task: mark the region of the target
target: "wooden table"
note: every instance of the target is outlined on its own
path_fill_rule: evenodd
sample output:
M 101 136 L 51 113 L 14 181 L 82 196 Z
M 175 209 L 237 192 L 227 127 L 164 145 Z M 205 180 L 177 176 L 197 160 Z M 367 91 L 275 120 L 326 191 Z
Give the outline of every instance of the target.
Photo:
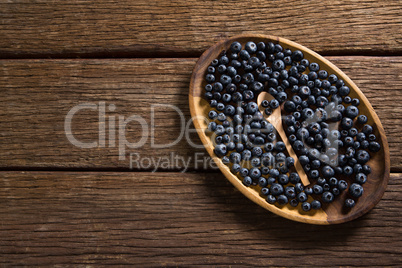
M 400 1 L 214 1 L 157 1 L 151 0 L 121 1 L 44 1 L 0 1 L 0 12 L 0 263 L 5 266 L 26 265 L 88 265 L 185 266 L 193 265 L 234 266 L 401 266 L 402 262 L 402 195 L 402 127 L 402 18 Z M 335 226 L 315 226 L 289 221 L 262 209 L 241 195 L 217 170 L 206 168 L 193 160 L 208 156 L 203 148 L 195 149 L 185 137 L 169 148 L 156 149 L 152 144 L 151 126 L 155 126 L 154 144 L 174 142 L 182 130 L 180 114 L 169 105 L 176 105 L 187 123 L 190 118 L 188 103 L 188 88 L 191 73 L 197 59 L 205 49 L 221 39 L 243 33 L 258 33 L 282 36 L 311 48 L 329 59 L 349 75 L 371 101 L 385 128 L 391 152 L 391 178 L 383 199 L 371 212 L 354 221 Z M 138 153 L 142 159 L 172 158 L 191 160 L 186 173 L 182 161 L 171 161 L 153 173 L 156 165 L 143 159 L 143 168 L 130 167 L 129 153 Z M 132 122 L 121 128 L 128 119 L 140 119 L 150 130 L 141 149 L 132 149 L 120 143 L 126 140 L 132 143 L 139 141 L 144 131 L 139 122 Z M 85 144 L 88 148 L 79 148 L 72 137 Z M 193 132 L 189 139 L 199 144 L 198 137 Z

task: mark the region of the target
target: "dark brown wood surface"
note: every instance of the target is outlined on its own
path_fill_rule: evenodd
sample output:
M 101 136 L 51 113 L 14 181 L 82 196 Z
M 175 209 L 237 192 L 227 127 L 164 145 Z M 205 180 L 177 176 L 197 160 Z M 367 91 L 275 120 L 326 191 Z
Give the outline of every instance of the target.
M 401 4 L 399 0 L 363 1 L 328 1 L 324 4 L 320 0 L 308 1 L 204 1 L 188 0 L 166 1 L 157 0 L 115 1 L 106 0 L 94 1 L 42 1 L 1 1 L 0 45 L 2 57 L 45 57 L 50 55 L 60 57 L 68 55 L 102 57 L 107 53 L 117 56 L 150 56 L 161 55 L 169 57 L 174 53 L 184 55 L 197 55 L 219 40 L 239 34 L 252 33 L 269 34 L 288 38 L 321 53 L 378 54 L 402 53 Z
M 105 139 L 105 147 L 84 149 L 72 145 L 66 137 L 64 124 L 66 116 L 71 109 L 81 103 L 92 103 L 98 105 L 101 101 L 108 105 L 113 104 L 116 108 L 114 112 L 106 111 L 106 131 L 108 131 L 108 121 L 113 117 L 139 115 L 143 118 L 151 131 L 152 104 L 176 105 L 183 114 L 186 124 L 190 118 L 188 99 L 188 90 L 190 78 L 196 59 L 142 59 L 102 60 L 0 60 L 0 119 L 3 125 L 0 137 L 0 150 L 6 153 L 0 155 L 0 160 L 3 167 L 26 168 L 86 168 L 129 169 L 129 153 L 138 153 L 144 157 L 160 157 L 168 155 L 172 152 L 187 159 L 196 153 L 208 155 L 204 149 L 194 149 L 184 137 L 174 146 L 162 149 L 156 149 L 151 146 L 151 133 L 147 137 L 146 143 L 140 150 L 127 148 L 125 161 L 119 160 L 118 133 L 116 124 L 116 146 L 109 147 L 109 135 Z M 402 126 L 395 122 L 402 122 L 402 106 L 398 105 L 402 100 L 402 57 L 348 57 L 328 57 L 328 59 L 342 69 L 357 85 L 369 99 L 384 126 L 391 152 L 391 170 L 402 172 L 402 141 L 400 137 Z M 171 108 L 154 107 L 155 144 L 173 143 L 179 136 L 181 127 L 179 114 Z M 72 132 L 77 139 L 87 142 L 99 141 L 99 111 L 87 109 L 77 113 L 72 120 Z M 144 132 L 138 123 L 127 124 L 126 139 L 132 142 L 139 141 Z M 200 144 L 198 136 L 194 133 L 190 137 L 194 143 Z M 194 161 L 190 161 L 190 168 L 194 169 Z M 176 168 L 182 168 L 183 164 L 179 162 Z
M 401 212 L 402 146 L 401 132 L 402 106 L 402 21 L 400 1 L 260 1 L 127 1 L 70 1 L 0 1 L 0 266 L 72 266 L 133 265 L 137 267 L 187 266 L 308 266 L 356 266 L 399 267 L 402 262 L 402 216 Z M 359 219 L 344 224 L 329 226 L 314 226 L 286 220 L 259 207 L 243 196 L 217 171 L 194 163 L 195 153 L 200 158 L 208 156 L 204 148 L 194 149 L 185 138 L 167 150 L 151 148 L 151 135 L 140 149 L 126 149 L 126 155 L 137 152 L 144 158 L 178 156 L 190 161 L 188 173 L 180 173 L 184 167 L 180 161 L 151 173 L 155 166 L 151 164 L 147 169 L 130 169 L 129 158 L 119 160 L 118 140 L 109 148 L 109 133 L 105 138 L 105 147 L 84 149 L 72 145 L 66 137 L 64 123 L 68 111 L 80 103 L 115 105 L 115 111 L 106 112 L 106 127 L 112 117 L 140 115 L 151 128 L 151 104 L 176 105 L 182 113 L 186 123 L 190 118 L 188 103 L 188 88 L 192 69 L 201 53 L 219 40 L 244 33 L 255 33 L 277 35 L 297 42 L 324 55 L 347 74 L 366 95 L 383 123 L 391 151 L 391 177 L 383 198 L 373 210 Z M 166 107 L 154 109 L 155 144 L 173 142 L 181 131 L 178 113 Z M 84 110 L 75 114 L 72 124 L 73 135 L 82 142 L 99 141 L 98 111 Z M 125 132 L 127 140 L 134 142 L 142 137 L 139 124 L 129 123 Z M 193 132 L 190 140 L 199 144 L 199 137 Z
M 1 265 L 53 265 L 130 264 L 140 266 L 151 266 L 228 265 L 257 266 L 364 266 L 397 266 L 401 263 L 402 232 L 400 222 L 402 205 L 402 174 L 392 174 L 388 189 L 380 203 L 368 214 L 354 221 L 334 226 L 319 226 L 293 222 L 271 213 L 254 204 L 235 189 L 221 173 L 166 173 L 54 172 L 0 172 L 0 233 Z

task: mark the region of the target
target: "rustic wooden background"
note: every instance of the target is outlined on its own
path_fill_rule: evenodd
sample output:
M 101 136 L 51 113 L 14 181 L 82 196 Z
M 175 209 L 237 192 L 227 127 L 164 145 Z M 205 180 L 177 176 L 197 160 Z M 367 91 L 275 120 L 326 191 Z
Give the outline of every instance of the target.
M 398 1 L 220 1 L 184 1 L 126 0 L 70 1 L 0 1 L 0 265 L 5 266 L 28 265 L 89 265 L 186 266 L 194 265 L 233 266 L 401 266 L 402 262 L 402 182 L 402 104 L 402 3 Z M 183 165 L 171 165 L 152 174 L 153 165 L 146 170 L 130 169 L 128 160 L 118 160 L 118 146 L 108 146 L 86 149 L 77 148 L 66 139 L 63 120 L 70 109 L 83 102 L 115 104 L 115 112 L 107 112 L 108 117 L 139 115 L 151 126 L 151 104 L 174 104 L 184 113 L 186 121 L 190 118 L 188 103 L 188 88 L 191 71 L 202 51 L 223 38 L 246 33 L 259 33 L 281 36 L 300 43 L 327 57 L 349 75 L 370 100 L 383 123 L 391 150 L 391 178 L 383 199 L 370 213 L 352 222 L 333 226 L 314 226 L 289 221 L 264 210 L 244 197 L 215 170 L 201 168 L 191 164 L 187 173 L 181 173 Z M 174 141 L 181 130 L 177 113 L 168 109 L 155 109 L 155 140 L 156 144 Z M 98 112 L 76 113 L 72 127 L 75 137 L 85 141 L 99 140 Z M 184 139 L 169 149 L 153 149 L 150 138 L 139 152 L 142 157 L 163 157 L 173 153 L 186 158 L 208 154 L 202 149 L 195 149 Z M 127 128 L 126 135 L 129 141 L 138 141 L 141 135 L 135 124 Z M 197 136 L 191 135 L 192 140 L 199 143 Z

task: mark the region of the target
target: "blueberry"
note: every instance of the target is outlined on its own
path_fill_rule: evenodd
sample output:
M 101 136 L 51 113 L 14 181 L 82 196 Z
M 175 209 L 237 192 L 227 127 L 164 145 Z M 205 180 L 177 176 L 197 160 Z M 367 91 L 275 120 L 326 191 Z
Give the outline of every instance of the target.
M 240 176 L 244 177 L 248 176 L 249 172 L 250 171 L 246 168 L 242 168 L 239 172 L 240 172 Z
M 270 188 L 270 190 L 271 194 L 275 196 L 279 195 L 283 193 L 283 187 L 282 185 L 277 183 L 273 183 Z
M 294 150 L 298 152 L 302 150 L 304 146 L 303 142 L 299 140 L 296 140 L 293 144 L 293 148 L 296 149 Z
M 282 61 L 284 60 L 278 59 L 274 61 L 272 65 L 272 69 L 275 71 L 280 71 L 284 69 L 285 67 L 285 63 Z
M 258 185 L 261 187 L 266 187 L 268 184 L 267 179 L 263 177 L 260 177 L 258 180 Z
M 370 134 L 368 135 L 368 139 L 371 143 L 371 141 L 375 141 L 376 139 L 376 138 L 375 134 Z
M 297 207 L 299 203 L 297 200 L 298 199 L 291 199 L 289 202 L 289 204 L 293 207 Z
M 278 53 L 276 52 L 282 52 L 283 51 L 283 47 L 279 44 L 275 44 L 274 47 L 274 52 Z
M 371 173 L 371 169 L 370 166 L 366 165 L 363 165 L 362 168 L 362 172 L 367 175 Z
M 322 186 L 321 186 L 317 184 L 313 186 L 313 192 L 318 195 L 323 193 L 323 189 Z
M 317 200 L 313 200 L 311 203 L 311 208 L 317 210 L 321 208 L 321 202 Z
M 242 94 L 242 98 L 243 96 L 244 100 L 248 101 L 246 100 L 250 100 L 254 98 L 254 94 L 253 91 L 249 90 L 245 90 Z
M 362 131 L 364 134 L 368 135 L 372 133 L 373 131 L 373 127 L 369 125 L 364 125 Z
M 302 128 L 298 129 L 296 133 L 296 137 L 300 140 L 304 141 L 305 140 L 309 137 L 309 131 L 305 128 Z
M 264 100 L 261 102 L 261 106 L 265 108 L 269 107 L 269 101 L 268 100 Z
M 217 156 L 222 156 L 226 155 L 227 151 L 226 145 L 223 144 L 219 144 L 215 146 L 215 150 L 214 151 Z
M 329 75 L 328 80 L 331 84 L 333 84 L 337 82 L 338 81 L 338 77 L 334 74 L 330 74 L 332 75 Z
M 234 142 L 231 142 L 227 143 L 227 150 L 230 151 L 234 150 L 236 148 L 236 144 Z
M 311 195 L 315 192 L 313 192 L 313 188 L 310 186 L 309 186 L 305 188 L 304 191 L 307 195 Z
M 250 55 L 248 51 L 246 50 L 241 50 L 239 53 L 240 58 L 244 60 L 248 60 L 250 57 Z
M 349 159 L 354 157 L 355 155 L 355 149 L 353 147 L 349 147 L 346 149 L 345 156 L 348 160 Z
M 254 167 L 250 169 L 249 175 L 253 180 L 257 180 L 261 175 L 261 172 L 258 168 Z
M 222 75 L 221 75 L 220 79 L 220 83 L 222 83 L 222 85 L 227 85 L 231 83 L 232 79 L 230 76 L 224 74 Z
M 217 124 L 214 122 L 210 122 L 208 125 L 208 130 L 211 131 L 215 131 L 217 127 Z
M 359 106 L 360 102 L 360 100 L 356 98 L 353 98 L 351 104 L 355 106 Z
M 224 55 L 220 57 L 219 62 L 221 64 L 225 65 L 229 63 L 229 58 L 225 55 Z
M 321 178 L 321 177 L 317 179 L 317 184 L 321 186 L 322 186 L 326 183 L 326 179 L 325 178 Z
M 265 196 L 267 196 L 269 193 L 269 188 L 265 187 L 261 188 L 261 194 Z
M 297 197 L 296 196 L 296 192 L 294 187 L 293 186 L 289 186 L 285 188 L 285 195 L 290 199 Z
M 267 199 L 266 199 L 269 204 L 274 204 L 276 201 L 276 197 L 275 197 L 271 194 L 270 193 L 267 197 Z
M 302 60 L 304 56 L 302 52 L 300 50 L 296 50 L 292 52 L 291 57 L 293 61 L 300 61 Z
M 342 79 L 338 79 L 336 83 L 336 87 L 339 88 L 345 85 L 344 81 Z
M 289 115 L 285 117 L 284 121 L 287 126 L 292 126 L 296 123 L 295 117 L 291 115 Z M 292 134 L 294 133 L 294 131 L 292 133 L 289 134 Z M 294 130 L 294 128 L 293 126 L 293 130 Z M 288 132 L 290 132 L 289 130 Z
M 284 205 L 288 203 L 288 199 L 285 195 L 281 194 L 283 195 L 279 195 L 277 199 L 278 204 L 280 205 Z
M 218 120 L 222 122 L 226 120 L 226 115 L 223 113 L 219 113 L 217 117 Z
M 316 149 L 315 148 L 310 150 L 309 151 L 308 156 L 310 160 L 314 160 L 319 158 L 320 156 L 320 152 Z
M 283 62 L 286 63 L 284 64 L 288 66 L 292 64 L 292 60 L 290 56 L 285 56 L 287 57 L 284 57 Z
M 311 204 L 308 202 L 303 202 L 301 208 L 302 206 L 303 211 L 307 212 L 311 210 Z
M 352 106 L 348 106 L 345 111 L 345 115 L 350 118 L 353 119 L 357 116 L 358 116 L 359 112 L 358 108 L 356 106 L 350 105 Z
M 222 144 L 223 142 L 223 136 L 216 136 L 215 139 L 215 143 L 218 144 Z
M 303 202 L 307 201 L 307 197 L 308 198 L 306 194 L 307 193 L 301 192 L 297 194 L 297 199 L 299 202 Z
M 252 163 L 250 164 L 254 167 L 259 167 L 261 165 L 261 161 L 259 157 L 253 157 L 250 162 Z
M 240 171 L 241 170 L 241 166 L 238 164 L 233 164 L 231 170 L 232 173 L 236 173 Z
M 362 114 L 358 116 L 357 119 L 357 123 L 361 124 L 362 125 L 367 123 L 367 116 L 366 116 Z
M 351 128 L 350 130 L 349 128 L 348 134 L 349 132 L 349 136 L 353 138 L 354 137 L 358 134 L 358 130 L 355 128 Z
M 289 180 L 289 177 L 285 174 L 280 174 L 278 178 L 278 182 L 283 185 L 284 185 L 288 184 Z
M 303 119 L 307 120 L 313 118 L 314 116 L 314 111 L 312 109 L 308 108 L 304 108 L 302 111 L 302 115 Z
M 268 115 L 268 116 L 272 114 L 272 109 L 269 107 L 264 110 L 264 114 Z
M 270 173 L 269 173 L 271 177 L 277 178 L 279 175 L 280 174 L 278 170 L 274 168 L 273 167 L 270 171 Z
M 326 79 L 328 76 L 328 72 L 324 70 L 320 70 L 319 72 L 318 70 L 318 77 L 321 79 Z
M 283 103 L 287 98 L 287 94 L 285 92 L 281 91 L 282 92 L 278 92 L 278 95 L 277 93 L 276 98 L 279 102 L 279 103 Z
M 270 101 L 270 107 L 273 109 L 275 109 L 279 107 L 279 103 L 278 100 L 274 99 Z
M 335 173 L 332 167 L 331 167 L 327 165 L 323 167 L 322 170 L 322 174 L 325 178 L 329 178 L 334 176 L 335 174 Z
M 227 156 L 223 156 L 222 159 L 222 163 L 225 164 L 229 164 L 230 162 L 229 158 Z
M 343 173 L 348 176 L 352 175 L 353 173 L 353 168 L 349 166 L 345 166 L 343 169 Z
M 248 63 L 255 69 L 259 67 L 261 63 L 259 58 L 252 56 L 254 57 L 250 57 L 248 60 Z
M 252 177 L 247 176 L 245 178 L 244 176 L 243 183 L 245 186 L 251 186 L 253 182 L 254 181 L 250 178 Z
M 258 107 L 257 103 L 253 102 L 249 102 L 247 105 L 246 112 L 250 114 L 254 114 L 258 111 Z
M 299 88 L 299 92 L 300 96 L 302 99 L 306 99 L 311 93 L 311 91 L 309 87 L 307 86 L 303 86 Z
M 368 152 L 364 150 L 358 150 L 356 153 L 356 159 L 359 164 L 363 164 L 367 163 L 370 159 L 370 156 Z
M 358 197 L 362 196 L 363 192 L 364 192 L 363 188 L 360 184 L 354 183 L 349 187 L 349 192 L 351 196 L 355 198 L 360 198 Z
M 298 174 L 299 173 L 293 172 L 291 174 L 290 172 L 289 179 L 290 183 L 295 184 L 299 183 L 300 182 L 300 178 Z
M 251 54 L 256 52 L 257 50 L 257 46 L 254 42 L 250 41 L 245 44 L 245 49 Z
M 357 175 L 356 173 L 355 181 L 360 184 L 364 184 L 367 180 L 367 176 L 363 173 L 358 173 Z
M 241 163 L 239 162 L 243 159 L 241 159 L 241 155 L 240 154 L 236 152 L 232 152 L 229 157 L 230 161 L 233 163 Z
M 343 102 L 346 104 L 350 104 L 352 102 L 352 98 L 349 96 L 344 96 L 343 98 Z
M 309 177 L 313 179 L 317 179 L 319 176 L 319 171 L 317 170 L 311 170 L 309 174 Z
M 346 198 L 344 205 L 345 203 L 345 207 L 349 208 L 353 208 L 355 205 L 355 201 L 352 199 L 348 198 L 347 200 Z
M 329 191 L 331 188 L 329 184 L 327 183 L 326 183 L 322 186 L 324 191 Z
M 343 129 L 350 130 L 348 129 L 352 128 L 353 124 L 353 120 L 347 117 L 344 117 L 341 122 L 341 126 Z
M 295 162 L 295 160 L 291 157 L 287 157 L 285 162 L 287 167 L 291 167 L 294 166 Z
M 330 192 L 324 192 L 322 195 L 322 201 L 328 203 L 332 202 L 334 198 L 334 195 Z
M 242 45 L 238 42 L 236 41 L 232 43 L 230 47 L 231 51 L 234 53 L 239 53 L 241 51 L 242 47 Z
M 319 64 L 317 63 L 313 63 L 315 62 L 311 63 L 310 63 L 309 67 L 310 71 L 318 72 L 320 68 Z
M 379 151 L 381 149 L 381 145 L 378 142 L 373 141 L 369 142 L 369 144 L 368 148 L 371 152 L 375 152 L 374 153 Z
M 338 181 L 335 177 L 331 177 L 329 180 L 329 182 L 330 186 L 335 187 L 338 185 Z
M 247 161 L 251 159 L 252 155 L 251 151 L 246 149 L 246 150 L 243 151 L 241 155 L 242 159 L 243 160 Z
M 334 189 L 333 187 L 331 191 L 334 196 L 338 196 L 340 194 L 340 190 L 336 187 L 334 187 Z
M 339 88 L 338 92 L 340 96 L 345 96 L 349 94 L 350 92 L 349 86 L 348 88 L 347 86 L 343 86 Z
M 229 56 L 230 59 L 235 60 L 239 58 L 238 53 L 230 53 Z

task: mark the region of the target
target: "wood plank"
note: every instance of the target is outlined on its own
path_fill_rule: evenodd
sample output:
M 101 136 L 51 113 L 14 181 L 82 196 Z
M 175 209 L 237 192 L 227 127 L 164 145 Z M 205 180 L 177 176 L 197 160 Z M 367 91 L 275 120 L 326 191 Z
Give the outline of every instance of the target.
M 22 265 L 53 265 L 128 264 L 140 266 L 236 265 L 253 266 L 340 266 L 397 266 L 401 263 L 402 249 L 401 210 L 402 174 L 392 174 L 388 188 L 382 200 L 370 213 L 349 223 L 331 226 L 313 226 L 287 220 L 271 213 L 256 205 L 243 196 L 219 173 L 102 173 L 46 172 L 0 172 L 0 236 L 0 264 L 9 266 Z
M 152 158 L 156 161 L 164 157 L 178 157 L 176 161 L 164 166 L 164 169 L 182 170 L 185 166 L 179 158 L 190 162 L 189 168 L 204 169 L 199 162 L 196 167 L 195 158 L 200 159 L 208 155 L 203 148 L 195 149 L 184 137 L 176 144 L 168 148 L 156 149 L 151 144 L 151 134 L 147 135 L 146 143 L 138 149 L 131 149 L 125 146 L 125 160 L 119 160 L 119 141 L 126 139 L 131 142 L 140 141 L 143 133 L 139 123 L 131 122 L 119 140 L 118 130 L 118 117 L 128 118 L 133 115 L 141 116 L 151 131 L 151 104 L 175 105 L 184 114 L 185 122 L 189 122 L 188 89 L 191 72 L 196 59 L 140 59 L 106 60 L 0 60 L 0 118 L 1 122 L 0 141 L 0 167 L 9 169 L 16 168 L 84 168 L 129 169 L 130 165 L 129 153 L 138 153 L 143 161 L 143 168 L 154 169 L 157 165 L 148 162 Z M 402 113 L 402 107 L 398 104 L 402 102 L 402 77 L 400 72 L 402 65 L 402 57 L 327 57 L 350 76 L 372 103 L 384 126 L 391 151 L 391 166 L 394 171 L 402 170 L 402 142 L 400 138 Z M 179 113 L 171 108 L 156 106 L 154 115 L 155 137 L 155 144 L 164 144 L 174 142 L 182 131 Z M 105 147 L 99 141 L 99 115 L 99 111 L 86 109 L 76 113 L 72 121 L 72 133 L 75 138 L 83 142 L 98 141 L 98 147 L 85 149 L 72 145 L 65 135 L 65 117 L 72 108 L 83 103 L 91 103 L 99 108 L 102 101 L 106 104 L 106 126 Z M 115 139 L 111 139 L 108 133 L 108 125 L 111 118 L 116 118 Z M 195 143 L 201 143 L 194 132 L 189 138 Z M 108 105 L 115 105 L 115 111 L 111 112 Z M 116 144 L 109 144 L 110 140 L 115 140 Z
M 249 1 L 245 2 L 180 0 L 172 1 L 139 0 L 135 1 L 82 1 L 78 0 L 66 1 L 25 1 L 1 1 L 0 6 L 1 25 L 0 52 L 1 57 L 40 57 L 51 56 L 55 57 L 78 56 L 91 57 L 108 56 L 147 56 L 179 54 L 184 55 L 197 55 L 217 41 L 230 36 L 247 33 L 264 33 L 284 37 L 297 42 L 319 52 L 327 54 L 341 53 L 371 53 L 384 54 L 401 53 L 402 19 L 400 15 L 401 4 L 399 0 L 385 1 L 332 1 L 323 5 L 321 1 L 296 2 L 291 0 L 279 1 Z

